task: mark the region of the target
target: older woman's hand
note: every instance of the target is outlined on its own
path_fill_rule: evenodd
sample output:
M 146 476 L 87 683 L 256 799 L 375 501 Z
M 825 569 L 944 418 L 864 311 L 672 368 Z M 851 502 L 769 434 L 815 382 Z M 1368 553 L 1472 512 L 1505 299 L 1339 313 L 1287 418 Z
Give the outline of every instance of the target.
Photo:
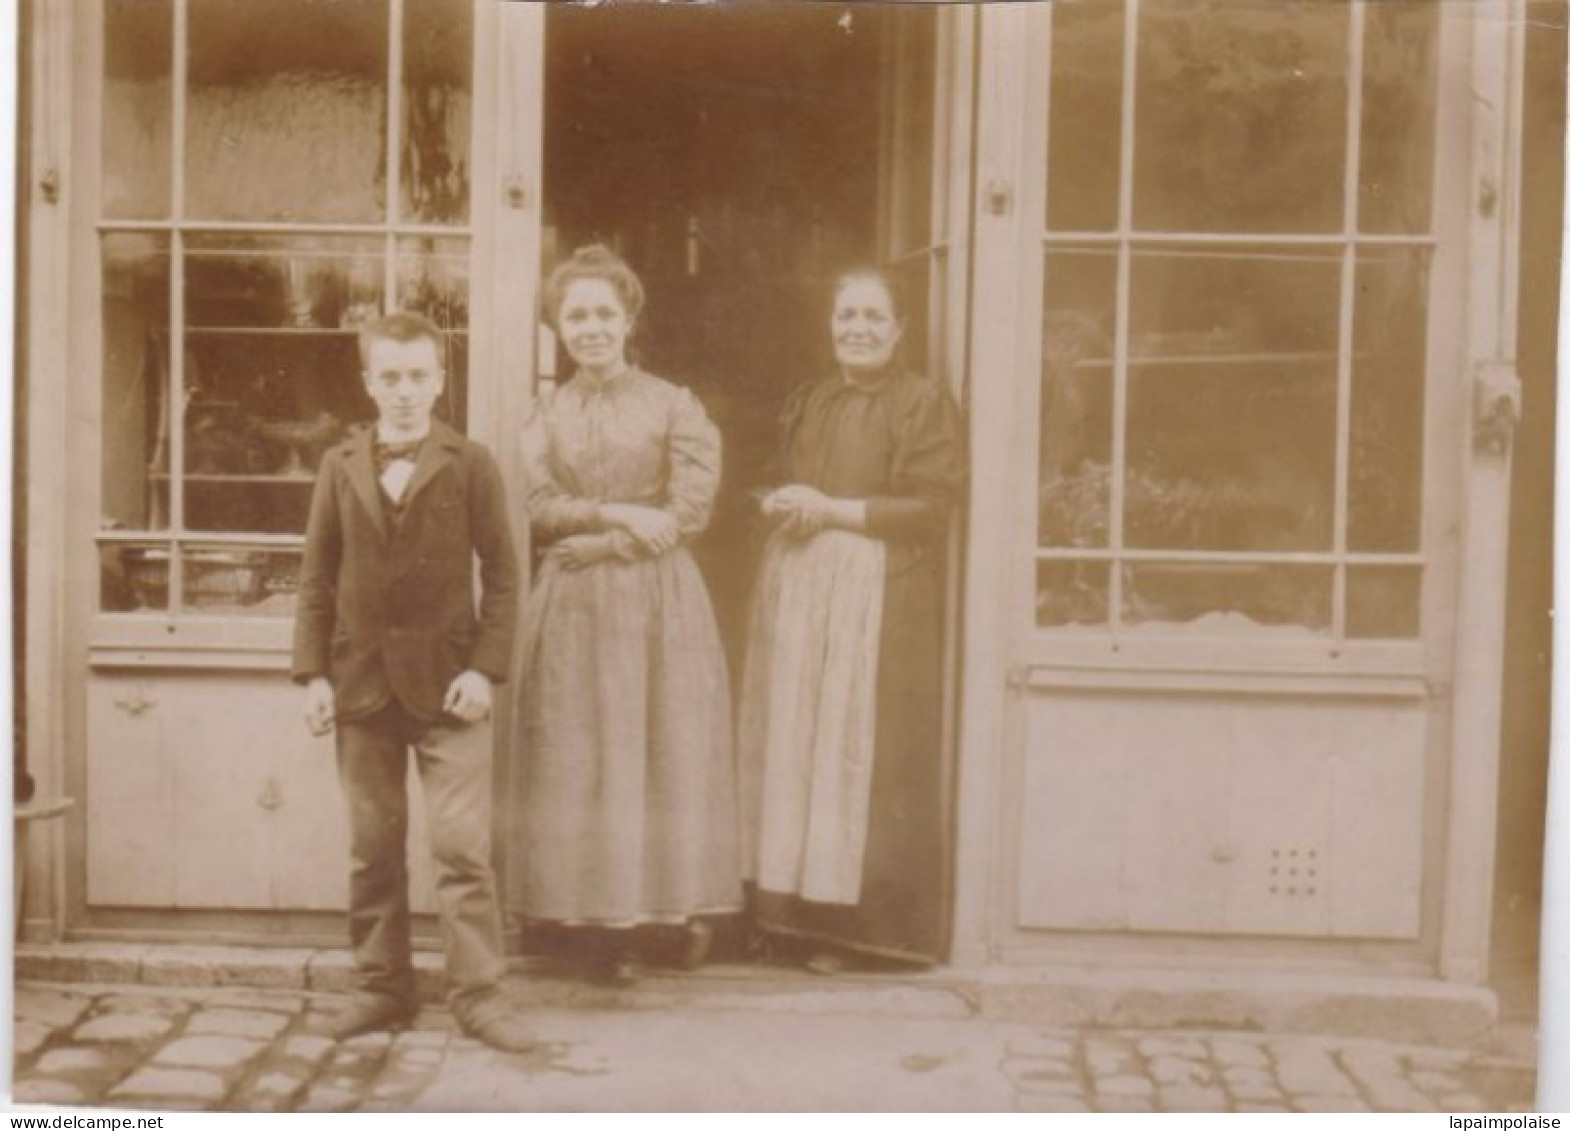
M 651 554 L 661 555 L 676 547 L 681 532 L 675 518 L 659 508 L 634 504 L 610 503 L 599 506 L 601 521 L 606 525 L 623 530 Z
M 779 523 L 785 532 L 793 537 L 806 538 L 816 533 L 829 523 L 832 513 L 832 500 L 816 489 L 806 485 L 794 484 L 776 490 L 764 499 L 762 507 L 765 516 Z

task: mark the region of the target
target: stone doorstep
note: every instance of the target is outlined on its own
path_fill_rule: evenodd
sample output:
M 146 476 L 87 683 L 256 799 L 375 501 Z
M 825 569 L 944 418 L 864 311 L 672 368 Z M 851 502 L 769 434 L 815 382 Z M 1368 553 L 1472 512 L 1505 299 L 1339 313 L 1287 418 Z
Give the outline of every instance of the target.
M 1215 1030 L 1389 1040 L 1423 1046 L 1480 1049 L 1489 1038 L 1498 1016 L 1495 995 L 1486 988 L 1419 980 L 1347 975 L 1263 975 L 1179 970 L 1035 967 L 940 970 L 920 975 L 866 975 L 827 980 L 791 971 L 715 965 L 695 974 L 655 973 L 634 989 L 607 989 L 560 976 L 539 959 L 512 959 L 510 987 L 522 1005 L 562 1007 L 665 1008 L 676 1006 L 817 1014 L 954 1018 L 971 1016 L 1062 1029 Z M 278 989 L 346 993 L 353 987 L 353 965 L 347 950 L 95 942 L 19 945 L 15 958 L 16 981 Z M 439 952 L 417 951 L 415 961 L 420 997 L 431 1004 L 440 1002 L 443 966 Z

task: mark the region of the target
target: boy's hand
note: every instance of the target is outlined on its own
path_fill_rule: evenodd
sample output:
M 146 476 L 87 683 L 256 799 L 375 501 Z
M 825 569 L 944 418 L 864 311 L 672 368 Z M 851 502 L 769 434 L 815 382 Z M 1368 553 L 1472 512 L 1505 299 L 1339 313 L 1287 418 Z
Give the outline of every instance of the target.
M 492 703 L 492 684 L 486 676 L 473 670 L 466 670 L 458 675 L 449 686 L 443 705 L 444 711 L 465 723 L 473 723 L 485 718 L 490 714 Z
M 311 680 L 306 688 L 305 695 L 304 717 L 306 724 L 312 735 L 319 737 L 329 734 L 333 730 L 335 711 L 335 693 L 330 681 L 323 677 L 318 677 Z

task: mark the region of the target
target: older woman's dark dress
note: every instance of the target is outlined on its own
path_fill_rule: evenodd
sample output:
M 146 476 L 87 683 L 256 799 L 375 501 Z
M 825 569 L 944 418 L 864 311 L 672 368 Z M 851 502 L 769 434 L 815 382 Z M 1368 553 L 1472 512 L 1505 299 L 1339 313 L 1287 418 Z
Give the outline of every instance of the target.
M 813 537 L 880 542 L 882 607 L 875 632 L 875 705 L 872 711 L 870 786 L 863 802 L 835 800 L 830 822 L 865 825 L 830 833 L 830 852 L 843 856 L 846 842 L 861 868 L 854 900 L 810 898 L 811 882 L 778 879 L 792 867 L 769 866 L 770 844 L 792 843 L 792 828 L 759 834 L 779 805 L 803 825 L 815 824 L 812 799 L 823 793 L 821 777 L 840 773 L 835 757 L 858 758 L 854 735 L 826 754 L 840 736 L 833 725 L 799 742 L 811 752 L 794 754 L 775 738 L 782 728 L 795 735 L 803 726 L 781 716 L 787 711 L 834 709 L 833 672 L 846 670 L 834 655 L 856 631 L 856 614 L 841 612 L 833 581 L 816 589 L 779 578 L 781 563 L 803 550 L 799 541 L 777 531 L 767 547 L 753 610 L 739 730 L 749 870 L 760 927 L 883 956 L 930 962 L 942 954 L 945 936 L 945 848 L 941 747 L 943 566 L 949 515 L 962 490 L 965 474 L 959 413 L 947 391 L 934 381 L 892 368 L 852 384 L 839 374 L 797 391 L 783 412 L 783 483 L 807 484 L 832 497 L 866 499 L 865 535 L 828 530 Z M 817 612 L 827 633 L 801 647 L 799 624 Z M 828 610 L 792 607 L 792 594 L 808 593 Z M 819 667 L 804 677 L 791 664 Z

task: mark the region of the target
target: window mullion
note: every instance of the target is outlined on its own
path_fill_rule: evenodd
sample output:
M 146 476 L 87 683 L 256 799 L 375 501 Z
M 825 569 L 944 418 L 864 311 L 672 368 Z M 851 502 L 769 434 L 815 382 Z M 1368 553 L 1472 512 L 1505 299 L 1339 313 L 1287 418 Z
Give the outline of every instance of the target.
M 1112 559 L 1108 588 L 1108 625 L 1114 634 L 1122 625 L 1122 564 L 1125 481 L 1130 318 L 1131 260 L 1135 119 L 1135 94 L 1140 0 L 1126 0 L 1121 85 L 1117 271 L 1113 344 L 1112 437 L 1111 470 L 1108 497 L 1108 541 Z
M 189 0 L 175 0 L 171 70 L 171 153 L 170 210 L 172 225 L 169 244 L 170 266 L 170 325 L 168 371 L 168 412 L 170 432 L 168 491 L 171 539 L 169 555 L 166 612 L 171 618 L 183 611 L 184 599 L 185 465 L 185 409 L 186 393 L 185 348 L 186 317 L 183 225 L 185 218 L 185 156 L 188 98 Z
M 404 0 L 390 0 L 389 22 L 386 150 L 387 186 L 384 222 L 384 310 L 396 310 L 399 304 L 397 285 L 397 228 L 401 212 L 401 155 L 404 5 Z
M 1348 89 L 1344 178 L 1342 250 L 1338 324 L 1333 548 L 1337 560 L 1333 573 L 1332 609 L 1332 636 L 1339 644 L 1346 636 L 1347 540 L 1353 347 L 1357 260 L 1357 238 L 1364 43 L 1364 0 L 1354 0 L 1349 13 L 1348 48 Z

